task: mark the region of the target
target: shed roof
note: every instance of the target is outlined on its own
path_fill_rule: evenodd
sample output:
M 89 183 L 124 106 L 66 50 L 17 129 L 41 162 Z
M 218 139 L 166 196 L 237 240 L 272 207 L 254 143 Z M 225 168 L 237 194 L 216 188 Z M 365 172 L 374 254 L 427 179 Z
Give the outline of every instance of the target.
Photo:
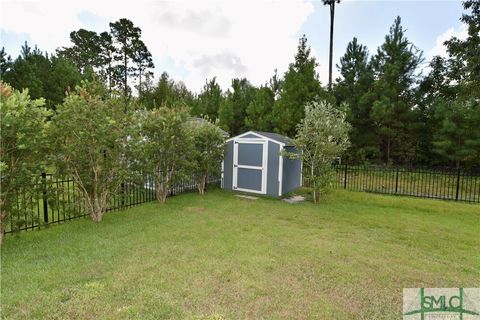
M 293 145 L 293 143 L 292 139 L 286 136 L 280 134 L 269 132 L 256 131 L 252 131 L 252 132 L 257 134 L 262 135 L 273 140 L 284 144 L 289 146 L 292 145 Z
M 282 145 L 285 146 L 294 146 L 293 141 L 293 140 L 288 137 L 276 133 L 257 131 L 249 131 L 233 137 L 227 140 L 228 141 L 234 140 L 234 139 L 238 138 L 242 138 L 251 135 L 255 135 L 259 137 L 263 137 L 269 140 Z
M 208 121 L 203 118 L 199 117 L 189 117 L 189 121 L 195 122 L 196 123 L 200 125 L 208 124 L 212 124 L 212 123 Z M 219 129 L 220 131 L 225 138 L 229 137 L 229 133 L 220 128 Z

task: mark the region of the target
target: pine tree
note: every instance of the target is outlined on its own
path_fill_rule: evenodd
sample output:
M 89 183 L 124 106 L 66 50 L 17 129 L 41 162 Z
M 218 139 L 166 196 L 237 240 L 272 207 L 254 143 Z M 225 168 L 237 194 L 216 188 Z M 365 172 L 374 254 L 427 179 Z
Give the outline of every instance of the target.
M 118 73 L 122 75 L 122 87 L 125 98 L 129 95 L 131 90 L 128 84 L 128 77 L 136 72 L 137 69 L 132 64 L 135 58 L 136 50 L 136 44 L 140 41 L 141 33 L 141 29 L 135 26 L 131 20 L 123 18 L 113 23 L 110 23 L 110 31 L 117 49 L 116 52 L 115 59 L 118 63 L 117 67 Z
M 458 169 L 461 164 L 468 165 L 478 165 L 480 162 L 480 131 L 479 127 L 480 121 L 480 105 L 479 101 L 472 98 L 468 100 L 459 100 L 449 101 L 438 99 L 435 111 L 434 116 L 439 123 L 439 127 L 437 131 L 434 135 L 434 150 L 444 159 L 453 163 Z
M 359 44 L 357 39 L 355 37 L 347 46 L 346 52 L 340 59 L 340 65 L 336 65 L 342 75 L 335 85 L 334 92 L 338 105 L 346 104 L 347 108 L 346 112 L 348 121 L 352 127 L 349 133 L 351 144 L 348 154 L 351 160 L 364 162 L 363 161 L 375 159 L 378 155 L 378 148 L 375 141 L 374 128 L 370 113 L 372 103 L 369 91 L 373 83 L 373 73 L 368 62 L 368 50 L 366 46 Z
M 410 124 L 414 123 L 412 109 L 415 104 L 413 85 L 418 79 L 417 69 L 422 61 L 422 54 L 406 37 L 402 26 L 400 17 L 397 17 L 390 29 L 390 33 L 385 37 L 385 41 L 377 51 L 371 62 L 375 78 L 374 91 L 375 99 L 372 110 L 371 115 L 375 122 L 380 145 L 386 162 L 390 163 L 394 161 L 408 162 L 414 159 L 418 141 L 411 133 Z
M 214 121 L 218 118 L 219 114 L 219 110 L 223 100 L 223 94 L 221 89 L 219 85 L 216 81 L 215 77 L 210 80 L 207 80 L 201 92 L 198 96 L 193 106 L 192 110 L 192 114 L 199 116 L 207 116 L 210 120 Z
M 3 46 L 2 49 L 0 51 L 0 78 L 3 78 L 3 75 L 11 68 L 12 64 L 13 63 L 10 55 L 7 55 Z
M 34 99 L 45 98 L 46 106 L 51 109 L 55 109 L 57 105 L 62 103 L 66 95 L 66 92 L 75 88 L 84 78 L 80 73 L 76 65 L 70 60 L 64 57 L 49 56 L 36 47 L 33 50 L 26 41 L 22 47 L 21 54 L 15 61 L 11 62 L 7 70 L 2 76 L 2 80 L 8 83 L 17 90 L 20 90 L 28 88 L 30 96 Z
M 170 78 L 167 72 L 163 72 L 155 86 L 148 76 L 142 84 L 142 94 L 139 98 L 139 101 L 149 110 L 160 107 L 173 107 L 176 105 L 185 105 L 192 106 L 194 98 L 193 95 L 182 82 L 177 82 Z
M 257 89 L 250 84 L 246 78 L 239 79 L 237 78 L 232 80 L 232 91 L 227 93 L 226 99 L 222 104 L 219 111 L 219 116 L 220 126 L 234 135 L 241 133 L 248 128 L 245 124 L 246 108 L 255 97 L 256 91 Z
M 470 12 L 464 13 L 460 19 L 468 28 L 468 35 L 465 40 L 461 40 L 455 37 L 445 42 L 449 56 L 448 62 L 450 72 L 449 77 L 457 83 L 456 86 L 461 98 L 475 97 L 480 98 L 480 8 L 480 1 L 476 0 L 468 0 L 463 2 L 464 9 Z
M 246 112 L 245 124 L 248 129 L 263 131 L 267 131 L 268 132 L 273 130 L 272 117 L 272 112 L 275 99 L 274 93 L 270 87 L 266 86 L 261 86 L 257 91 L 254 99 L 250 103 L 247 107 Z
M 136 64 L 136 68 L 134 71 L 134 76 L 138 78 L 139 82 L 137 87 L 139 96 L 143 95 L 142 94 L 142 75 L 144 78 L 153 76 L 153 72 L 149 70 L 154 68 L 154 65 L 151 54 L 142 40 L 139 39 L 133 42 L 133 56 L 132 61 Z
M 84 29 L 80 29 L 77 31 L 72 31 L 70 34 L 70 39 L 73 44 L 71 47 L 64 47 L 56 51 L 58 55 L 67 59 L 74 61 L 80 71 L 84 74 L 90 70 L 93 70 L 102 64 L 101 57 L 102 50 L 100 45 L 101 43 L 101 38 L 96 32 Z
M 117 73 L 115 73 L 114 58 L 116 53 L 116 49 L 113 44 L 113 40 L 111 35 L 107 32 L 103 32 L 99 35 L 100 57 L 99 55 L 100 63 L 100 75 L 103 80 L 106 84 L 110 93 L 111 94 L 114 87 L 116 87 L 118 82 L 121 80 L 116 77 Z
M 274 107 L 274 114 L 275 130 L 280 133 L 290 136 L 295 136 L 297 124 L 304 118 L 305 107 L 306 103 L 313 101 L 317 96 L 325 94 L 324 93 L 315 70 L 317 63 L 315 57 L 311 56 L 311 49 L 307 44 L 307 39 L 305 35 L 299 40 L 298 49 L 295 58 L 295 62 L 290 64 L 288 69 L 285 74 L 279 98 Z

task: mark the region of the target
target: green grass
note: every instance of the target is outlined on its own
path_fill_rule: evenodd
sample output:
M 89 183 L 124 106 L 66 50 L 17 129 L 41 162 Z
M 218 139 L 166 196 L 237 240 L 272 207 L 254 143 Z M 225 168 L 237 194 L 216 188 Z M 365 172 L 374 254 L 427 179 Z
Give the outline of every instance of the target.
M 406 287 L 480 287 L 480 206 L 450 202 L 339 191 L 332 193 L 319 205 L 304 203 L 291 205 L 274 199 L 245 200 L 217 189 L 204 195 L 187 194 L 170 198 L 164 206 L 152 202 L 121 212 L 109 213 L 99 225 L 83 219 L 39 231 L 23 232 L 16 236 L 8 236 L 2 249 L 1 292 L 3 318 L 8 319 L 186 319 L 399 319 L 402 308 L 402 289 Z

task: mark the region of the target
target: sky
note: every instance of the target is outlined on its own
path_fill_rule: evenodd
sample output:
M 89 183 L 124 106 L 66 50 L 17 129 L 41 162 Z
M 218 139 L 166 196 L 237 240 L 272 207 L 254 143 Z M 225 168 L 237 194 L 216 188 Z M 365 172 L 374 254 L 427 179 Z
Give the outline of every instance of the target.
M 82 28 L 100 32 L 109 30 L 109 23 L 126 17 L 142 29 L 142 38 L 152 54 L 155 66 L 154 72 L 157 79 L 162 72 L 166 72 L 175 80 L 181 80 L 193 91 L 199 92 L 207 79 L 215 77 L 225 91 L 230 86 L 232 77 L 246 77 L 254 86 L 266 83 L 277 69 L 279 74 L 283 74 L 294 59 L 299 37 L 305 34 L 319 65 L 316 69 L 324 86 L 328 81 L 328 60 L 330 16 L 328 8 L 319 1 L 157 1 L 150 0 L 122 1 L 105 0 L 89 1 L 68 0 L 62 1 L 22 1 L 0 0 L 0 43 L 13 58 L 18 56 L 22 44 L 26 41 L 32 46 L 36 45 L 43 51 L 53 53 L 57 48 L 70 45 L 69 32 Z M 463 10 L 461 1 L 435 1 L 345 0 L 336 5 L 334 44 L 334 64 L 338 64 L 350 40 L 354 37 L 369 48 L 370 54 L 374 54 L 383 41 L 396 16 L 400 16 L 408 38 L 414 45 L 423 51 L 426 66 L 432 55 L 445 55 L 443 42 L 453 36 L 464 38 L 467 30 L 459 20 Z M 334 77 L 338 75 L 338 70 L 334 67 Z

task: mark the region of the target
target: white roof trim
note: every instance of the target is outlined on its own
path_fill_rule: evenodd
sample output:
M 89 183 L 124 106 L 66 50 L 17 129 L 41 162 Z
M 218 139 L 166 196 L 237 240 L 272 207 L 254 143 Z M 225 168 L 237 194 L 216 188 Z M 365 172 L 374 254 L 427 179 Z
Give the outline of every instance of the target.
M 283 147 L 285 146 L 285 143 L 283 143 L 265 136 L 253 131 L 249 131 L 244 133 L 226 140 L 226 142 L 233 141 L 237 139 L 243 139 L 241 138 L 247 135 L 254 135 L 262 139 L 278 144 Z

